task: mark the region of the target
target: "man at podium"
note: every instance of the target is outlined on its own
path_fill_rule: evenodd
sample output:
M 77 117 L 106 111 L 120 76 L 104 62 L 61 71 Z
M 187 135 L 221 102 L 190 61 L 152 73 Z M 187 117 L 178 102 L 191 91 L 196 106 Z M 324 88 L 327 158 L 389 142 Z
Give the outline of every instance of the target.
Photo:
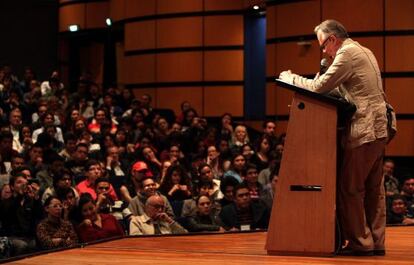
M 326 20 L 313 29 L 316 35 L 322 51 L 334 60 L 325 73 L 317 74 L 314 79 L 308 79 L 293 73 L 289 70 L 281 73 L 279 78 L 284 81 L 309 90 L 320 93 L 326 93 L 335 89 L 356 105 L 357 109 L 348 123 L 343 140 L 344 153 L 341 168 L 341 173 L 338 179 L 338 213 L 343 239 L 349 241 L 348 246 L 342 250 L 342 254 L 355 255 L 385 255 L 385 248 L 384 244 L 386 216 L 385 211 L 385 195 L 383 183 L 382 164 L 384 149 L 387 142 L 387 125 L 386 106 L 379 67 L 376 59 L 371 51 L 350 38 L 344 26 L 336 20 Z

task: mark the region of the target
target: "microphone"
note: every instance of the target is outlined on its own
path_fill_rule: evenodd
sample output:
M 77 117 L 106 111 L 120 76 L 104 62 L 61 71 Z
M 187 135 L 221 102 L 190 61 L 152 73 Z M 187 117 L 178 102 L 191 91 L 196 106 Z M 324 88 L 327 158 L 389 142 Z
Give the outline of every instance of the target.
M 324 74 L 326 72 L 330 65 L 328 59 L 324 58 L 323 58 L 320 63 L 320 75 Z

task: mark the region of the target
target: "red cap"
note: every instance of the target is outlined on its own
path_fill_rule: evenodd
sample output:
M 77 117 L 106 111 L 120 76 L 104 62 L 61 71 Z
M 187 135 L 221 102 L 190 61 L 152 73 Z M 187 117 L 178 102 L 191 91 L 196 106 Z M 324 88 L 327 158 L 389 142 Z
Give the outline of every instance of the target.
M 148 167 L 146 163 L 142 161 L 137 161 L 139 162 L 134 163 L 132 167 L 132 169 L 133 171 L 144 172 L 147 177 L 151 177 L 153 176 L 152 172 L 148 169 Z

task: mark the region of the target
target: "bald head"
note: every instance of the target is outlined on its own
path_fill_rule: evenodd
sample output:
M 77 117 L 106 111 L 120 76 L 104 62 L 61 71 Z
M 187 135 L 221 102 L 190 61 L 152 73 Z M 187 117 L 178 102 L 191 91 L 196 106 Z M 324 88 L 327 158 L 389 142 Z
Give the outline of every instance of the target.
M 145 205 L 147 206 L 149 205 L 160 204 L 164 205 L 164 201 L 161 196 L 157 195 L 153 195 L 151 196 L 147 199 L 147 200 Z
M 152 219 L 156 219 L 165 212 L 165 202 L 163 198 L 158 195 L 152 195 L 147 199 L 144 210 L 146 215 Z

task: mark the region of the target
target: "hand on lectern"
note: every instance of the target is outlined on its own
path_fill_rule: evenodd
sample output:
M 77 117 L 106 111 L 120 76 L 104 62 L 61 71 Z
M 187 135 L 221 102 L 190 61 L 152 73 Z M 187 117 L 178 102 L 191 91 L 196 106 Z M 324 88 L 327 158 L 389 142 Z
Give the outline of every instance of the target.
M 285 82 L 293 84 L 293 75 L 291 71 L 292 70 L 286 70 L 288 71 L 284 71 L 280 73 L 279 78 L 281 80 Z

